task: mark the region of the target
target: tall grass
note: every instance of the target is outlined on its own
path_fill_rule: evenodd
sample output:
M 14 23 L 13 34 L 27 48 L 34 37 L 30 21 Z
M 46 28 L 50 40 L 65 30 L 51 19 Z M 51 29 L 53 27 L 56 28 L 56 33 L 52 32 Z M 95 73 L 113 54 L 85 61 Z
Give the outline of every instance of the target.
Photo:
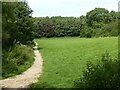
M 21 73 L 31 66 L 34 60 L 34 55 L 33 51 L 31 47 L 29 47 L 22 45 L 17 45 L 16 43 L 16 45 L 7 50 L 3 50 L 2 61 L 2 73 L 3 79 L 8 77 L 13 76 L 17 74 L 20 74 Z

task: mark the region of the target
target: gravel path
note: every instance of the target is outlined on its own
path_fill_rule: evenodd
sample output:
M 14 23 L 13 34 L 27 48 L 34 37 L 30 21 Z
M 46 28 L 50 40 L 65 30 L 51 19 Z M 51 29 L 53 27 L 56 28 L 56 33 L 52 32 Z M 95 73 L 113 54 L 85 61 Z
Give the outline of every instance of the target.
M 34 48 L 35 60 L 32 66 L 26 71 L 19 75 L 12 77 L 2 80 L 0 80 L 0 87 L 5 88 L 28 88 L 30 84 L 37 82 L 37 78 L 42 74 L 42 69 L 43 61 L 42 57 L 37 48 L 37 42 L 36 45 Z

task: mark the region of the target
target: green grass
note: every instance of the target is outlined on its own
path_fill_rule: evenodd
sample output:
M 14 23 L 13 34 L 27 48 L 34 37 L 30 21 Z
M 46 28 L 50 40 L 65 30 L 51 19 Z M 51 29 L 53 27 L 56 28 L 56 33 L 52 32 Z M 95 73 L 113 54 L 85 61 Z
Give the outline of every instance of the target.
M 66 38 L 62 38 L 38 39 L 34 40 L 39 43 L 39 49 L 42 54 L 44 62 L 43 69 L 43 73 L 38 82 L 34 84 L 31 85 L 32 88 L 68 88 L 72 88 L 73 86 L 74 80 L 78 78 L 81 74 L 82 76 L 82 71 L 85 70 L 87 61 L 91 61 L 94 63 L 95 63 L 99 60 L 100 60 L 102 54 L 107 50 L 110 54 L 110 56 L 114 58 L 117 57 L 118 49 L 118 38 L 116 37 L 97 38 L 90 38 L 68 37 L 64 37 Z

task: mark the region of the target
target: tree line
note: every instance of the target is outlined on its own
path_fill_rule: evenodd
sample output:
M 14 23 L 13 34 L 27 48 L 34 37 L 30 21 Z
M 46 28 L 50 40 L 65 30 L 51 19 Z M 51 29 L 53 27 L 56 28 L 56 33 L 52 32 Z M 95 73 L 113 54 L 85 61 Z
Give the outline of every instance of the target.
M 107 9 L 103 8 L 95 8 L 95 9 L 88 12 L 87 12 L 86 16 L 83 15 L 79 17 L 64 17 L 58 16 L 48 17 L 37 17 L 33 18 L 35 27 L 35 36 L 39 38 L 42 37 L 58 37 L 69 36 L 73 36 L 88 37 L 88 38 L 92 37 L 109 36 L 117 36 L 118 34 L 118 29 L 117 25 L 118 21 L 117 22 L 118 16 L 118 12 L 113 11 L 109 12 Z

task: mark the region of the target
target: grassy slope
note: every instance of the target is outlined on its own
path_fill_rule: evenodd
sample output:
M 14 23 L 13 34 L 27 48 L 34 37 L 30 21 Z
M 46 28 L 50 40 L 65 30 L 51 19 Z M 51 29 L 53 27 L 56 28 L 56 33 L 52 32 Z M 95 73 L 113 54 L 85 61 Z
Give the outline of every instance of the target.
M 73 81 L 80 75 L 82 75 L 82 70 L 84 70 L 86 65 L 85 65 L 88 60 L 89 62 L 89 60 L 95 63 L 96 63 L 97 59 L 100 59 L 102 54 L 107 50 L 110 52 L 110 56 L 115 57 L 117 56 L 118 44 L 118 39 L 117 37 L 105 38 L 90 38 L 90 39 L 75 37 L 77 38 L 60 38 L 42 39 L 38 39 L 34 40 L 37 41 L 39 45 L 40 49 L 41 54 L 42 53 L 44 61 L 44 65 L 43 74 L 39 79 L 39 82 L 32 85 L 32 87 L 50 87 L 58 87 L 56 88 L 65 87 L 73 87 Z

